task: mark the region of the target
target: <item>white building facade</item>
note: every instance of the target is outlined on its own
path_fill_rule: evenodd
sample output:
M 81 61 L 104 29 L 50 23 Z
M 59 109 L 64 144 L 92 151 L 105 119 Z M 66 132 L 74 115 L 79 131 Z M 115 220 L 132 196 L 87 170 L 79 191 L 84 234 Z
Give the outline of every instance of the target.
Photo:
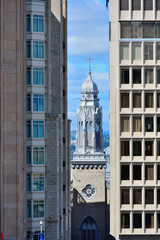
M 160 0 L 111 0 L 109 4 L 110 38 L 110 142 L 111 146 L 110 150 L 110 168 L 111 172 L 110 195 L 110 233 L 116 240 L 135 239 L 133 240 L 144 239 L 158 239 L 160 236 L 160 153 L 160 116 L 159 112 L 160 104 L 160 94 L 159 90 L 160 84 Z

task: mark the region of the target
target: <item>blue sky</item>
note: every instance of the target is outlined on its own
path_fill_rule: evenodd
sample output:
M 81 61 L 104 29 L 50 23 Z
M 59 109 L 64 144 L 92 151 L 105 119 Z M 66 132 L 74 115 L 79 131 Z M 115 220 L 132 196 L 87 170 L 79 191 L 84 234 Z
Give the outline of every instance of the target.
M 88 63 L 87 59 L 89 55 L 94 59 L 91 62 L 92 79 L 96 82 L 99 90 L 100 105 L 102 106 L 103 110 L 103 131 L 109 131 L 109 39 L 108 35 L 109 33 L 108 12 L 106 8 L 106 0 L 68 0 L 68 112 L 69 110 L 68 116 L 72 121 L 71 130 L 76 130 L 76 118 L 77 106 L 79 105 L 81 96 L 80 92 L 82 83 L 84 82 L 88 75 Z

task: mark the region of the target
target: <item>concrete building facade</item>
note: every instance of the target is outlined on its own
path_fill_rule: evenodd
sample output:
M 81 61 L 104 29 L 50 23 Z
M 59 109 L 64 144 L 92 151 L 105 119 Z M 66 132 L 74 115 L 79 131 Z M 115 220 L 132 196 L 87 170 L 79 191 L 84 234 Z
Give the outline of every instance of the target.
M 111 179 L 110 188 L 110 233 L 116 239 L 126 240 L 132 239 L 136 240 L 140 239 L 147 240 L 152 239 L 154 240 L 160 238 L 160 191 L 159 187 L 160 175 L 160 143 L 159 139 L 160 133 L 160 115 L 159 117 L 160 99 L 159 87 L 160 81 L 160 71 L 159 67 L 160 59 L 159 51 L 160 41 L 159 29 L 160 23 L 160 1 L 156 0 L 111 0 L 109 4 L 110 38 L 110 136 L 111 149 L 110 174 Z
M 70 219 L 70 123 L 67 118 L 67 0 L 24 0 L 1 1 L 1 6 L 0 19 L 1 39 L 0 43 L 1 55 L 1 125 L 0 129 L 1 133 L 1 208 L 1 233 L 3 233 L 5 239 L 12 240 L 40 239 L 40 221 L 42 221 L 42 227 L 44 239 L 70 239 L 71 220 Z
M 81 87 L 81 95 L 80 105 L 77 109 L 77 125 L 76 146 L 76 150 L 73 157 L 72 166 L 72 190 L 71 199 L 72 239 L 80 240 L 89 239 L 95 240 L 100 239 L 106 239 L 108 223 L 107 201 L 105 179 L 105 174 L 106 162 L 103 151 L 102 109 L 99 105 L 98 92 L 98 88 L 94 81 L 92 81 L 91 72 L 89 68 L 88 77 Z

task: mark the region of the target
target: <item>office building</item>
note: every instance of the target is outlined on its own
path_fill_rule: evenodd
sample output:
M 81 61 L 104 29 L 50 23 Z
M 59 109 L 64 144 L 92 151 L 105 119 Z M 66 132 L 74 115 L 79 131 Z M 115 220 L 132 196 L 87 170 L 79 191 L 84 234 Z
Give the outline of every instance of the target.
M 70 239 L 70 148 L 69 144 L 70 140 L 70 124 L 67 118 L 67 2 L 64 0 L 51 0 L 47 1 L 43 0 L 12 0 L 1 1 L 1 114 L 1 226 L 1 231 L 4 235 L 5 239 L 19 240 L 26 239 L 40 239 L 40 221 L 42 221 L 42 227 L 44 239 Z
M 160 0 L 111 0 L 109 4 L 110 38 L 110 120 L 111 163 L 110 165 L 111 173 L 111 182 L 110 186 L 111 190 L 110 199 L 110 234 L 117 240 L 131 239 L 138 240 L 159 239 L 160 235 L 160 150 L 160 116 L 159 112 L 160 104 L 160 33 Z

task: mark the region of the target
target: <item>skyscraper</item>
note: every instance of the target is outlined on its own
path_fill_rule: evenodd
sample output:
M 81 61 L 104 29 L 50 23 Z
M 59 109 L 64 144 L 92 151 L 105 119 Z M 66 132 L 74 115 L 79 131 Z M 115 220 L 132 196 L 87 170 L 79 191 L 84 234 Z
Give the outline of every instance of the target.
M 80 106 L 77 109 L 77 125 L 76 146 L 76 150 L 73 157 L 72 166 L 73 170 L 72 171 L 73 178 L 72 189 L 71 205 L 72 213 L 72 239 L 80 240 L 91 239 L 105 239 L 107 234 L 108 220 L 107 196 L 106 192 L 105 177 L 106 160 L 103 151 L 103 140 L 102 117 L 102 109 L 99 105 L 98 88 L 96 84 L 92 79 L 91 72 L 89 68 L 88 76 L 86 80 L 82 85 L 81 92 Z
M 110 170 L 111 168 L 110 221 L 111 234 L 116 240 L 143 239 L 158 239 L 160 234 L 160 190 L 159 186 L 160 176 L 160 143 L 159 139 L 160 133 L 160 117 L 159 113 L 160 103 L 160 95 L 159 91 L 160 77 L 160 70 L 159 66 L 160 62 L 160 0 L 111 0 L 109 5 L 110 23 L 110 127 L 111 159 Z
M 1 230 L 4 234 L 5 239 L 14 239 L 19 240 L 32 238 L 39 239 L 40 235 L 40 221 L 42 221 L 42 226 L 43 234 L 45 239 L 70 239 L 70 148 L 69 144 L 70 140 L 70 124 L 67 118 L 67 4 L 66 0 L 40 0 L 12 1 L 6 0 L 1 2 L 1 110 Z

